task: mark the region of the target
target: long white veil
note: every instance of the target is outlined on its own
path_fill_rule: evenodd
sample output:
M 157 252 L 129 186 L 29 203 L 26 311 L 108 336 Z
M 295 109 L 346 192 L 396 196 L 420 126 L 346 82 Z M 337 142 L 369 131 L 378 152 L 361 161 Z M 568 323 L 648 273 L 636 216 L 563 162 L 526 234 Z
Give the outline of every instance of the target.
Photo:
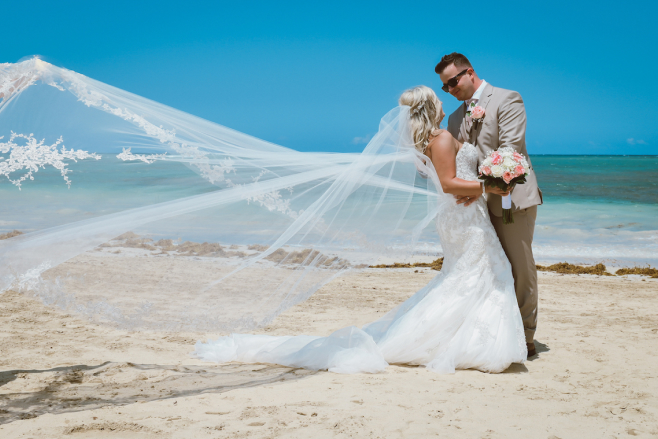
M 327 281 L 349 270 L 362 269 L 382 259 L 399 259 L 438 248 L 438 238 L 429 225 L 450 198 L 442 193 L 434 170 L 412 146 L 408 126 L 408 107 L 396 107 L 381 119 L 379 130 L 361 154 L 302 153 L 263 141 L 102 83 L 36 58 L 17 64 L 0 64 L 0 168 L 3 217 L 31 221 L 25 234 L 0 241 L 0 292 L 15 289 L 98 321 L 135 329 L 230 331 L 243 330 L 268 323 L 282 311 L 307 298 Z

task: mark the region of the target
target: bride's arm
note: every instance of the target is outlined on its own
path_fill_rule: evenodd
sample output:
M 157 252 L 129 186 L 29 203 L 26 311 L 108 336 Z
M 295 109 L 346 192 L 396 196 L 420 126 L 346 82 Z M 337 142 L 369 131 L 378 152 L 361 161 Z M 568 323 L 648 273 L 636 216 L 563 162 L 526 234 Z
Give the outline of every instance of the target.
M 457 151 L 454 139 L 446 130 L 439 135 L 428 145 L 431 153 L 431 159 L 440 181 L 444 193 L 461 195 L 466 196 L 472 195 L 473 196 L 482 194 L 482 183 L 477 181 L 470 181 L 461 179 L 456 177 L 456 159 Z M 486 191 L 489 192 L 489 186 Z

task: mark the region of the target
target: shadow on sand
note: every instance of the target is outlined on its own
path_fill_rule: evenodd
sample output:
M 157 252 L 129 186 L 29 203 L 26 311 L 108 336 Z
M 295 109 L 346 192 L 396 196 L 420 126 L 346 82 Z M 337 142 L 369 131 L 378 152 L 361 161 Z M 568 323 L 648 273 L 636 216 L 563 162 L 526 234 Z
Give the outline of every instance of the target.
M 512 363 L 509 368 L 502 372 L 504 374 L 514 374 L 527 373 L 528 371 L 527 367 L 523 364 L 519 363 Z
M 235 363 L 212 366 L 177 366 L 107 362 L 96 366 L 79 365 L 40 370 L 13 370 L 0 372 L 0 425 L 19 420 L 34 418 L 47 413 L 60 413 L 91 410 L 103 407 L 123 405 L 197 395 L 205 393 L 221 393 L 235 389 L 252 387 L 305 378 L 318 372 L 309 370 L 276 365 Z M 514 363 L 504 373 L 528 373 L 525 365 Z M 535 342 L 538 352 L 550 351 L 547 345 Z M 401 367 L 418 367 L 409 365 L 395 365 Z
M 535 339 L 534 342 L 537 354 L 529 358 L 528 361 L 532 361 L 536 360 L 541 357 L 540 356 L 541 353 L 549 352 L 550 351 L 550 347 L 546 344 L 539 342 Z
M 108 362 L 95 366 L 81 365 L 39 370 L 13 370 L 0 372 L 0 425 L 18 420 L 34 418 L 47 413 L 59 413 L 89 410 L 110 406 L 116 406 L 209 393 L 220 393 L 235 389 L 259 386 L 273 383 L 301 379 L 317 372 L 282 366 L 258 364 L 227 364 L 209 367 L 205 366 L 176 366 Z

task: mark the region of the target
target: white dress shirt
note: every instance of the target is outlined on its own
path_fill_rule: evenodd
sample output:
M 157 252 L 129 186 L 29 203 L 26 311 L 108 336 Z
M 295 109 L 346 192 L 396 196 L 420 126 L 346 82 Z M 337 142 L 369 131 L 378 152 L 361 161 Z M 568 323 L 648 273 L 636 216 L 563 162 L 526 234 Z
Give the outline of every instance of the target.
M 470 107 L 471 103 L 475 102 L 476 107 L 487 83 L 484 79 L 481 84 L 470 99 L 465 100 L 465 102 L 467 106 L 467 112 Z

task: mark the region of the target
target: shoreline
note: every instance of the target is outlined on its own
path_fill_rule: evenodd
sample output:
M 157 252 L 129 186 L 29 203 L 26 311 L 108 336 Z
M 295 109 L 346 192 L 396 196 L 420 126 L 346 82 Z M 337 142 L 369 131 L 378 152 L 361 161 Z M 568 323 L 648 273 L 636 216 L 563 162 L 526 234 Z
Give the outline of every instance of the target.
M 200 242 L 177 240 L 161 238 L 156 241 L 147 235 L 139 235 L 132 232 L 127 232 L 97 247 L 90 251 L 97 251 L 107 248 L 116 248 L 120 254 L 120 248 L 133 249 L 159 250 L 158 255 L 169 255 L 172 251 L 174 256 L 214 256 L 238 255 L 242 257 L 252 256 L 259 252 L 266 250 L 268 246 L 258 244 L 244 245 L 238 245 L 227 243 Z M 574 268 L 567 269 L 556 267 L 563 264 L 581 267 L 581 274 L 586 274 L 584 269 L 600 265 L 605 266 L 602 270 L 614 275 L 621 269 L 633 270 L 637 272 L 648 269 L 656 268 L 658 263 L 644 262 L 635 261 L 622 258 L 598 258 L 568 257 L 535 257 L 538 270 L 564 272 L 574 272 Z M 406 260 L 400 261 L 397 257 L 380 256 L 377 262 L 372 264 L 369 268 L 400 268 L 410 265 L 422 266 L 435 264 L 440 270 L 442 257 L 437 259 L 436 255 L 428 255 L 423 253 L 412 256 Z M 0 233 L 0 241 L 26 234 L 23 232 L 15 229 L 6 233 Z

